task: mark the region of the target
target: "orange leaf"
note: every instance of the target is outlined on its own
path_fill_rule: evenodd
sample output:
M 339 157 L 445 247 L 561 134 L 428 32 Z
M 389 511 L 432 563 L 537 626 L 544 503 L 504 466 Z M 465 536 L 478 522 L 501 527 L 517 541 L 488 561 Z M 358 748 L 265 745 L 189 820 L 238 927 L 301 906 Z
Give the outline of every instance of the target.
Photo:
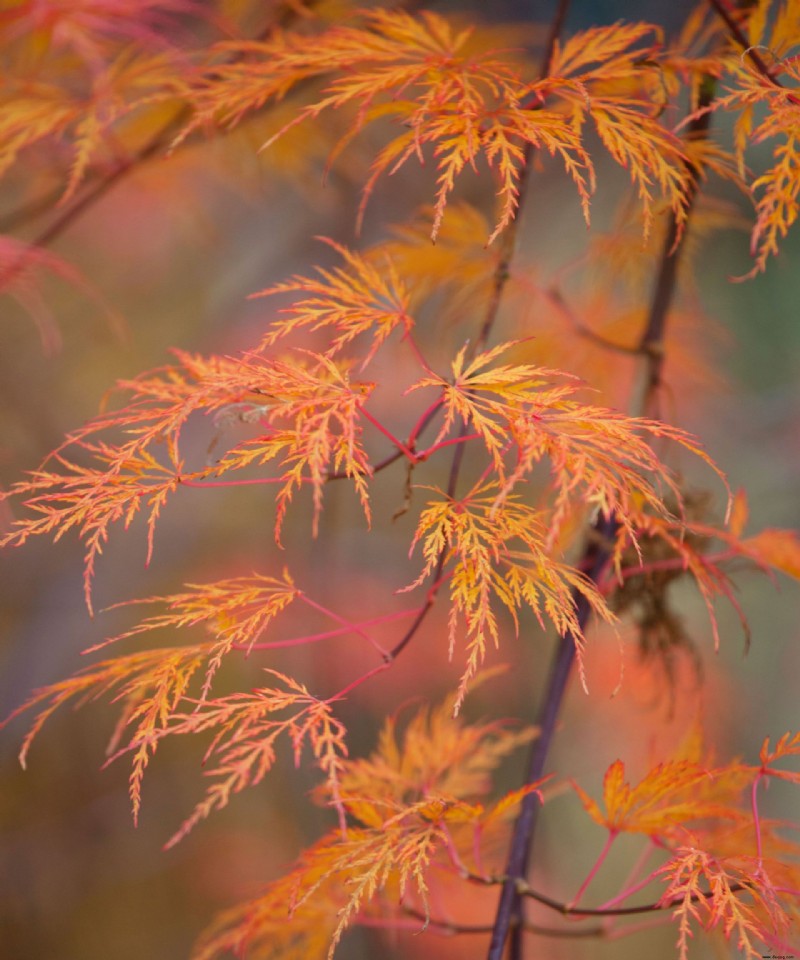
M 696 786 L 711 776 L 710 772 L 696 763 L 682 760 L 657 764 L 635 787 L 625 780 L 625 764 L 618 759 L 608 769 L 604 777 L 603 800 L 606 812 L 602 813 L 598 804 L 579 787 L 573 784 L 586 810 L 594 820 L 614 833 L 625 832 L 643 833 L 652 836 L 668 833 L 679 824 L 722 812 L 719 805 L 698 803 Z
M 756 536 L 743 541 L 743 545 L 754 558 L 760 562 L 800 581 L 800 539 L 796 531 L 783 529 L 771 528 L 762 531 Z
M 742 489 L 738 489 L 735 494 L 731 505 L 730 516 L 728 525 L 731 536 L 739 538 L 743 532 L 749 516 L 749 511 L 746 492 Z
M 787 732 L 777 742 L 774 750 L 770 751 L 769 746 L 769 738 L 765 739 L 760 752 L 760 757 L 762 768 L 769 776 L 773 776 L 796 783 L 800 783 L 800 772 L 776 770 L 768 766 L 778 760 L 788 756 L 800 756 L 800 733 L 791 734 Z

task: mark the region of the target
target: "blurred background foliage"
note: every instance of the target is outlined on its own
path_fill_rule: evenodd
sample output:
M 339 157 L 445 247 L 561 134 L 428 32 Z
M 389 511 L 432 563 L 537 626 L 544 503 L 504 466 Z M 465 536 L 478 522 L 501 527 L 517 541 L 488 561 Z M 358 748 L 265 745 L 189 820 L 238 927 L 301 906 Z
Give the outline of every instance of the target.
M 9 485 L 95 412 L 113 382 L 168 362 L 170 348 L 230 354 L 254 344 L 282 304 L 277 298 L 247 300 L 247 294 L 336 258 L 315 236 L 366 246 L 389 240 L 394 225 L 431 199 L 432 174 L 409 165 L 375 191 L 360 239 L 354 236 L 354 210 L 379 133 L 367 133 L 322 177 L 332 129 L 304 125 L 267 153 L 257 148 L 294 108 L 292 100 L 225 136 L 196 137 L 172 154 L 144 163 L 72 224 L 52 247 L 93 284 L 94 296 L 57 277 L 46 278 L 43 294 L 52 328 L 47 350 L 24 307 L 6 299 L 0 329 L 0 480 Z M 317 775 L 286 760 L 260 787 L 247 791 L 167 854 L 160 849 L 202 793 L 201 747 L 167 744 L 147 774 L 140 827 L 131 826 L 124 763 L 100 769 L 114 717 L 106 705 L 60 714 L 35 743 L 26 773 L 15 762 L 25 720 L 19 720 L 0 738 L 0 957 L 10 960 L 174 960 L 184 955 L 213 912 L 254 893 L 332 822 L 329 814 L 305 801 Z M 728 279 L 748 271 L 748 232 L 734 225 L 709 235 L 694 253 L 694 293 L 675 316 L 666 366 L 665 417 L 699 435 L 734 486 L 748 489 L 752 532 L 765 526 L 800 527 L 797 492 L 800 409 L 800 326 L 798 319 L 800 237 L 795 232 L 763 276 L 739 285 Z M 702 693 L 689 660 L 678 664 L 679 688 L 670 699 L 658 663 L 640 664 L 632 629 L 625 631 L 625 677 L 615 697 L 621 659 L 615 637 L 595 636 L 589 646 L 589 696 L 574 683 L 550 764 L 596 794 L 604 769 L 619 756 L 639 775 L 649 760 L 682 738 L 701 700 L 707 729 L 719 755 L 754 755 L 763 736 L 798 728 L 797 585 L 744 572 L 738 582 L 754 638 L 747 657 L 735 613 L 720 605 L 722 648 L 715 656 L 703 606 L 688 588 L 679 603 L 703 663 Z M 130 608 L 102 610 L 120 600 L 172 592 L 184 583 L 258 570 L 277 574 L 284 560 L 273 541 L 270 487 L 183 491 L 169 506 L 157 531 L 155 558 L 147 570 L 142 526 L 113 536 L 97 576 L 95 619 L 82 606 L 80 545 L 68 536 L 56 544 L 40 540 L 0 555 L 0 714 L 6 715 L 36 686 L 55 681 L 80 667 L 80 650 L 131 625 Z M 590 234 L 562 174 L 543 162 L 533 177 L 503 319 L 506 335 L 528 337 L 530 360 L 576 372 L 601 391 L 597 400 L 625 408 L 631 361 L 597 349 L 578 332 L 552 291 L 564 288 L 608 337 L 624 340 L 639 319 L 601 301 L 590 269 L 579 264 L 617 218 L 623 182 L 604 169 Z M 330 487 L 319 540 L 309 543 L 309 501 L 301 496 L 288 521 L 295 568 L 318 599 L 355 618 L 386 610 L 387 589 L 410 582 L 419 568 L 405 557 L 412 519 L 388 520 L 403 501 L 405 476 L 400 468 L 376 481 L 375 528 L 368 537 L 350 492 Z M 456 308 L 434 295 L 420 314 L 427 341 L 444 356 L 467 337 L 497 253 L 482 246 L 481 217 L 491 218 L 491 180 L 466 176 L 430 257 L 446 257 L 448 233 L 476 232 L 469 263 L 456 263 Z M 449 690 L 461 671 L 447 662 L 445 613 L 436 614 L 397 664 L 342 707 L 355 754 L 371 749 L 380 719 L 415 696 Z M 554 896 L 569 900 L 605 839 L 570 796 L 548 806 L 536 846 L 537 880 Z M 474 715 L 532 717 L 553 639 L 525 620 L 520 639 L 506 642 L 497 659 L 515 664 L 510 674 L 482 688 L 467 708 Z M 486 940 L 355 932 L 341 946 L 341 957 L 481 957 Z M 354 639 L 299 649 L 279 663 L 329 690 L 363 669 L 363 650 Z M 625 941 L 543 941 L 543 954 L 555 958 L 670 956 L 675 931 L 663 926 Z M 0 212 L 12 210 L 48 190 L 46 159 L 37 155 L 0 187 Z M 663 4 L 574 4 L 573 26 L 627 17 L 663 16 Z M 492 919 L 494 895 L 468 888 L 453 909 L 472 922 Z M 232 443 L 239 426 L 220 429 L 203 422 L 190 441 L 201 458 L 210 445 Z M 492 5 L 496 18 L 547 19 L 549 6 L 521 2 Z M 260 664 L 252 661 L 229 667 L 224 683 L 255 686 Z M 790 794 L 776 783 L 764 801 L 771 816 L 790 813 Z M 413 372 L 393 357 L 370 374 L 406 383 Z M 715 193 L 747 218 L 746 204 L 726 188 L 714 185 Z M 518 784 L 521 756 L 504 767 L 505 789 Z M 657 261 L 657 244 L 635 253 L 645 269 Z M 17 235 L 32 238 L 51 213 L 23 225 Z M 624 857 L 611 863 L 609 884 L 625 875 Z M 376 412 L 392 418 L 391 399 L 375 398 Z M 250 23 L 252 8 L 230 3 L 232 14 Z M 602 246 L 596 263 L 606 272 L 615 262 Z M 600 881 L 588 893 L 592 903 L 605 898 Z M 709 944 L 696 946 L 695 957 L 718 955 Z M 669 29 L 686 11 L 671 3 Z M 718 516 L 724 492 L 713 488 Z

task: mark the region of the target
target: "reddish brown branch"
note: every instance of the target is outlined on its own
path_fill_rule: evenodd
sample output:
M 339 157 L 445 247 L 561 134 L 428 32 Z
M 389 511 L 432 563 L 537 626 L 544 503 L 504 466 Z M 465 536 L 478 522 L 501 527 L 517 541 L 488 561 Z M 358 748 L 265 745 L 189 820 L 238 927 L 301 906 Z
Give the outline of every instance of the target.
M 507 938 L 511 935 L 511 958 L 519 958 L 522 954 L 522 934 L 524 930 L 521 896 L 521 886 L 527 873 L 532 843 L 541 803 L 535 792 L 524 797 L 512 836 L 506 870 L 506 878 L 499 902 L 487 960 L 501 960 Z M 575 635 L 568 631 L 559 638 L 551 666 L 545 694 L 536 722 L 540 732 L 532 747 L 524 783 L 532 783 L 541 778 L 555 732 L 558 717 L 576 654 Z M 609 552 L 605 544 L 613 540 L 616 530 L 616 522 L 613 517 L 599 520 L 595 527 L 596 536 L 590 539 L 586 552 L 587 576 L 594 582 L 598 581 L 609 560 Z M 583 632 L 589 620 L 590 607 L 584 593 L 573 593 L 579 630 Z
M 640 400 L 642 412 L 651 405 L 660 387 L 663 363 L 663 343 L 667 317 L 675 293 L 678 263 L 688 220 L 698 189 L 703 170 L 690 165 L 685 215 L 682 223 L 671 212 L 646 322 L 636 351 L 644 357 L 643 390 Z M 510 960 L 521 960 L 524 928 L 522 898 L 541 801 L 534 792 L 524 798 L 511 840 L 503 888 L 499 902 L 487 960 L 501 960 L 506 942 L 510 938 Z M 532 746 L 524 783 L 537 781 L 543 774 L 576 653 L 575 635 L 569 632 L 559 638 L 536 723 L 541 733 Z M 598 583 L 610 558 L 608 544 L 614 541 L 617 526 L 614 516 L 597 520 L 580 566 L 594 583 Z M 575 592 L 573 596 L 580 632 L 587 626 L 591 611 L 584 595 Z M 712 114 L 705 108 L 689 125 L 689 136 L 706 136 Z M 709 106 L 714 94 L 713 81 L 705 83 L 701 98 L 700 108 Z
M 768 80 L 775 85 L 779 87 L 783 85 L 775 77 L 754 46 L 750 44 L 748 39 L 732 16 L 723 0 L 708 0 L 709 4 L 725 24 L 729 34 L 742 48 L 744 54 L 748 57 L 759 72 Z
M 445 935 L 480 934 L 490 933 L 492 929 L 491 924 L 466 924 L 440 919 L 427 915 L 422 911 L 409 907 L 403 907 L 403 912 L 409 916 L 424 922 L 426 926 L 437 927 L 439 932 Z M 525 932 L 544 937 L 577 939 L 600 938 L 606 935 L 604 926 L 584 927 L 576 929 L 547 927 L 531 923 L 525 923 Z
M 582 908 L 556 900 L 532 888 L 523 880 L 516 880 L 515 885 L 519 896 L 528 898 L 566 917 L 580 918 L 629 916 L 660 912 L 672 909 L 676 903 L 685 901 L 682 897 L 663 902 L 659 901 L 628 907 Z M 489 886 L 508 882 L 509 877 L 483 877 L 470 873 L 465 879 L 475 883 Z M 691 894 L 689 898 L 694 904 L 714 897 L 713 890 Z M 731 892 L 737 892 L 746 888 L 742 883 L 735 883 L 730 885 Z

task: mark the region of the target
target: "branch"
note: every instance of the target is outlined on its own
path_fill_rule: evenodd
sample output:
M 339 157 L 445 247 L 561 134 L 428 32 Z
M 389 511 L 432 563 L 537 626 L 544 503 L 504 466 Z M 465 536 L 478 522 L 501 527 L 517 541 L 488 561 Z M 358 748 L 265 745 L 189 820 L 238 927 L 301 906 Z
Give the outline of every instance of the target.
M 638 388 L 634 387 L 632 402 L 634 415 L 646 415 L 655 406 L 657 395 L 662 383 L 662 373 L 665 353 L 664 344 L 667 316 L 672 304 L 676 288 L 680 249 L 688 226 L 688 220 L 697 197 L 703 170 L 690 164 L 685 216 L 685 222 L 680 225 L 674 213 L 670 214 L 647 320 L 637 351 L 643 359 Z M 711 121 L 710 107 L 716 92 L 716 84 L 713 78 L 706 77 L 701 89 L 696 114 L 687 126 L 687 139 L 701 139 L 707 137 Z
M 719 17 L 723 20 L 730 35 L 742 48 L 744 54 L 748 56 L 760 74 L 777 87 L 783 86 L 763 60 L 755 47 L 749 43 L 748 39 L 729 12 L 723 0 L 709 0 L 710 5 Z
M 535 792 L 525 796 L 513 831 L 506 870 L 506 876 L 497 911 L 487 960 L 501 960 L 506 940 L 511 932 L 511 958 L 520 958 L 522 949 L 521 928 L 523 924 L 520 884 L 527 873 L 531 847 L 540 808 L 540 801 Z M 571 631 L 560 636 L 552 662 L 545 695 L 536 722 L 540 732 L 532 747 L 524 784 L 530 784 L 541 778 L 555 731 L 558 716 L 576 653 L 575 636 Z M 610 556 L 606 543 L 613 541 L 616 530 L 616 522 L 613 517 L 598 519 L 593 528 L 597 535 L 589 540 L 585 553 L 587 575 L 594 584 L 598 582 Z M 590 607 L 584 594 L 573 593 L 579 627 L 582 633 L 589 621 Z
M 585 338 L 597 346 L 610 352 L 618 353 L 629 356 L 638 354 L 638 348 L 617 343 L 597 333 L 576 317 L 565 300 L 560 290 L 555 285 L 544 292 L 553 305 L 558 309 L 578 336 Z
M 675 292 L 678 262 L 686 230 L 686 219 L 682 226 L 671 212 L 646 322 L 637 350 L 643 359 L 639 390 L 633 401 L 641 416 L 653 403 L 660 387 L 664 355 L 663 343 L 667 317 Z M 506 877 L 498 906 L 487 960 L 501 960 L 506 942 L 510 935 L 510 960 L 521 960 L 524 925 L 522 898 L 541 801 L 534 792 L 524 798 L 511 840 L 506 870 Z M 542 777 L 576 653 L 575 636 L 569 632 L 560 637 L 553 658 L 543 701 L 536 722 L 541 734 L 532 746 L 525 780 L 526 785 Z M 594 585 L 598 583 L 611 556 L 607 544 L 614 541 L 617 525 L 613 516 L 597 518 L 580 565 Z M 685 218 L 689 218 L 703 171 L 691 165 Z M 710 122 L 710 111 L 706 109 L 688 125 L 689 136 L 706 136 Z M 573 596 L 581 633 L 588 622 L 591 611 L 584 596 L 575 592 Z M 702 89 L 700 107 L 708 107 L 714 95 L 714 84 L 710 79 Z
M 482 323 L 477 336 L 470 344 L 465 355 L 470 359 L 474 358 L 485 346 L 495 325 L 506 286 L 510 276 L 510 266 L 516 250 L 518 234 L 519 216 L 525 198 L 533 146 L 527 143 L 520 167 L 517 198 L 517 214 L 502 234 L 500 255 L 494 274 L 492 291 Z M 404 636 L 388 654 L 393 660 L 408 645 L 424 622 L 435 601 L 442 577 L 447 551 L 446 544 L 440 553 L 432 575 L 433 584 L 428 593 L 425 603 L 416 619 Z M 451 499 L 455 496 L 466 446 L 463 441 L 467 438 L 468 424 L 465 419 L 453 441 L 456 445 L 447 483 L 446 496 Z M 561 0 L 547 45 L 542 77 L 547 75 L 556 38 L 566 12 L 569 0 Z M 434 404 L 425 414 L 420 425 L 412 433 L 408 446 L 413 451 L 414 447 L 410 440 L 415 440 L 422 427 L 427 425 L 440 408 L 439 404 Z M 403 455 L 401 450 L 391 456 L 391 463 Z
M 23 269 L 34 251 L 51 244 L 69 228 L 81 215 L 92 207 L 122 179 L 163 148 L 167 146 L 172 136 L 188 117 L 190 113 L 189 107 L 184 107 L 151 138 L 146 145 L 128 159 L 123 161 L 110 173 L 100 180 L 70 205 L 31 241 L 25 252 L 7 266 L 0 274 L 0 290 Z M 4 221 L 15 224 L 26 210 L 11 212 Z M 45 198 L 27 208 L 35 213 L 40 213 Z
M 526 881 L 517 879 L 515 883 L 519 896 L 531 899 L 566 917 L 582 918 L 638 915 L 669 910 L 677 903 L 685 901 L 683 896 L 664 902 L 658 901 L 631 907 L 614 907 L 582 908 L 556 900 L 530 887 Z M 510 877 L 483 877 L 476 874 L 469 874 L 464 878 L 472 882 L 489 886 L 509 882 Z M 690 894 L 689 900 L 695 903 L 714 897 L 714 890 Z M 737 892 L 746 888 L 742 883 L 735 883 L 730 885 L 731 892 Z
M 425 925 L 437 928 L 440 933 L 444 935 L 475 934 L 485 934 L 491 932 L 492 926 L 488 924 L 464 924 L 432 917 L 428 915 L 423 911 L 403 905 L 403 912 L 409 916 L 423 921 Z M 525 932 L 545 937 L 581 939 L 586 938 L 604 937 L 607 932 L 604 926 L 586 927 L 577 929 L 545 927 L 527 922 L 524 926 Z M 363 921 L 359 921 L 360 925 L 365 925 Z

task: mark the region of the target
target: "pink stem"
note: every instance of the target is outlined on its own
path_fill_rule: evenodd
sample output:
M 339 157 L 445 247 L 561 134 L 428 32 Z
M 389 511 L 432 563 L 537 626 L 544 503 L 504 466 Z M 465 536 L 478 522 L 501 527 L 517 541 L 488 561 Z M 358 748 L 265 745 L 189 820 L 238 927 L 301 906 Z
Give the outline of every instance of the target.
M 433 376 L 437 376 L 426 360 L 409 327 L 407 327 L 402 338 L 407 342 L 419 364 L 425 371 Z
M 451 445 L 463 443 L 471 440 L 480 439 L 480 434 L 470 434 L 453 438 L 439 442 L 424 450 L 416 454 L 416 460 L 421 461 L 426 460 L 439 450 Z
M 361 627 L 358 623 L 354 623 L 329 610 L 323 606 L 312 600 L 308 596 L 301 592 L 298 597 L 309 606 L 334 620 L 348 630 L 353 632 L 360 636 L 373 646 L 385 659 L 388 656 L 387 651 L 364 630 Z
M 280 483 L 285 481 L 283 477 L 274 477 L 272 478 L 255 478 L 238 480 L 218 481 L 197 481 L 181 478 L 180 481 L 181 485 L 194 488 L 212 488 L 251 485 Z M 301 482 L 310 482 L 310 478 L 301 478 Z
M 369 412 L 363 405 L 360 409 L 363 416 L 390 440 L 412 463 L 416 463 L 418 459 L 414 453 L 375 418 Z
M 679 570 L 688 568 L 686 562 L 681 556 L 639 565 L 624 567 L 619 571 L 619 576 L 623 579 L 652 572 L 667 570 Z M 705 556 L 700 559 L 706 566 L 742 556 L 741 554 L 731 550 L 727 550 Z M 615 573 L 604 578 L 597 588 L 603 593 L 607 593 L 611 588 L 617 585 L 618 575 Z
M 466 867 L 460 857 L 457 850 L 451 834 L 444 823 L 440 823 L 440 828 L 444 836 L 446 850 L 451 863 L 461 877 L 465 877 L 469 876 L 470 872 Z
M 421 921 L 417 919 L 407 918 L 390 918 L 368 917 L 364 916 L 358 918 L 354 921 L 358 926 L 381 929 L 400 930 L 413 930 L 419 933 L 421 925 Z M 437 921 L 429 921 L 440 926 L 443 925 Z
M 352 682 L 324 701 L 329 704 L 344 698 L 351 691 L 378 674 L 386 670 L 392 666 L 394 660 L 389 660 L 380 664 Z
M 605 902 L 598 908 L 603 910 L 611 908 L 617 904 L 622 902 L 635 893 L 645 888 L 655 880 L 657 876 L 656 871 L 652 871 L 647 877 L 635 884 L 628 886 L 613 898 Z
M 297 646 L 327 639 L 353 632 L 349 624 L 336 629 L 315 634 L 311 634 L 283 640 L 250 644 L 243 643 L 233 644 L 232 649 L 241 650 L 262 650 L 285 647 Z M 360 626 L 370 626 L 376 624 L 409 617 L 416 615 L 421 608 L 415 608 L 410 610 L 401 611 L 358 622 Z
M 475 828 L 473 834 L 473 859 L 475 864 L 476 872 L 481 875 L 486 874 L 483 867 L 482 846 L 482 840 L 483 830 L 482 826 L 479 822 Z
M 762 853 L 762 839 L 760 825 L 760 820 L 758 808 L 757 795 L 758 786 L 763 775 L 761 772 L 755 779 L 752 785 L 751 792 L 751 806 L 753 817 L 756 836 L 756 841 L 758 865 L 758 874 L 762 871 L 763 864 Z
M 425 410 L 409 434 L 408 443 L 409 449 L 415 446 L 416 440 L 420 432 L 427 424 L 435 413 L 443 404 L 443 399 L 441 396 Z
M 601 905 L 601 910 L 610 907 L 624 900 L 634 892 L 632 885 L 652 852 L 658 846 L 651 837 L 648 842 L 641 852 L 622 885 L 622 890 L 617 896 Z M 652 873 L 645 881 L 645 886 L 653 880 Z M 638 885 L 635 889 L 641 889 Z
M 569 904 L 570 907 L 577 905 L 594 877 L 602 865 L 608 854 L 612 845 L 618 834 L 615 830 L 610 830 L 605 843 L 597 859 L 581 885 L 576 895 Z
M 663 911 L 643 921 L 632 924 L 627 922 L 624 926 L 616 927 L 609 924 L 604 935 L 607 940 L 611 941 L 653 928 L 672 922 L 672 917 L 670 913 Z

